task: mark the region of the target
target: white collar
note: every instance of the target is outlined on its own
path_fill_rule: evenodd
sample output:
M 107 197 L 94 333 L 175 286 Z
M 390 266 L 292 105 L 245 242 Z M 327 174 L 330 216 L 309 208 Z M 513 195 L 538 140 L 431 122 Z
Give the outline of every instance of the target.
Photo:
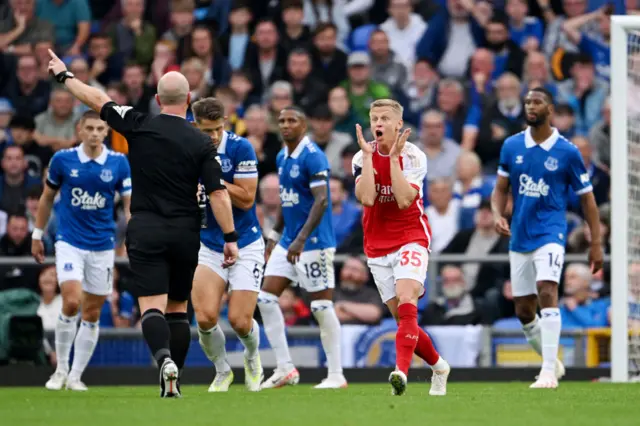
M 557 141 L 560 136 L 558 130 L 552 127 L 553 131 L 550 137 L 543 142 L 539 144 L 535 142 L 531 135 L 531 128 L 527 127 L 525 131 L 525 148 L 531 148 L 537 145 L 539 146 L 547 152 L 551 150 Z
M 294 159 L 297 159 L 307 145 L 311 143 L 310 139 L 306 135 L 299 143 L 294 151 L 289 155 L 288 148 L 285 144 L 284 150 L 284 154 L 285 158 L 290 157 Z
M 86 163 L 93 160 L 94 161 L 101 165 L 105 165 L 108 155 L 108 150 L 106 146 L 102 145 L 102 151 L 98 157 L 94 158 L 90 158 L 84 151 L 84 144 L 82 143 L 76 148 L 80 162 L 82 163 Z
M 217 152 L 220 154 L 225 154 L 226 149 L 226 145 L 228 138 L 228 133 L 227 131 L 223 131 L 223 135 L 221 140 L 217 148 Z

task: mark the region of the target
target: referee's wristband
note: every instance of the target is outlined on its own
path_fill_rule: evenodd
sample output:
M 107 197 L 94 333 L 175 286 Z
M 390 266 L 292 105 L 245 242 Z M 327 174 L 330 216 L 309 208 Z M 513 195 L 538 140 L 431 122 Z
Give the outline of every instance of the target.
M 42 240 L 42 239 L 44 232 L 42 229 L 35 228 L 32 233 L 32 240 Z
M 229 233 L 225 234 L 224 235 L 224 240 L 226 243 L 230 243 L 237 242 L 239 238 L 239 236 L 238 234 L 235 230 Z

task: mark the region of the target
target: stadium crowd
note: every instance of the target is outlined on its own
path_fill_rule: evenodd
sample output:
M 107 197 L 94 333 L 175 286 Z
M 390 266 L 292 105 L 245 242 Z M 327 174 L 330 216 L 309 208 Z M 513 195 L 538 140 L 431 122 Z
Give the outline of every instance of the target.
M 30 236 L 48 162 L 55 151 L 78 145 L 77 121 L 86 108 L 47 74 L 48 48 L 54 49 L 75 76 L 93 87 L 104 88 L 115 102 L 154 114 L 159 110 L 154 98 L 157 80 L 171 69 L 184 73 L 191 87 L 191 100 L 214 95 L 225 103 L 228 129 L 249 139 L 259 158 L 258 212 L 265 236 L 273 226 L 280 199 L 275 157 L 281 148 L 276 117 L 283 107 L 294 104 L 304 108 L 309 118 L 309 135 L 325 152 L 333 169 L 330 185 L 338 253 L 349 256 L 337 270 L 336 312 L 343 324 L 377 324 L 387 314 L 361 258 L 362 248 L 361 207 L 354 198 L 351 161 L 358 148 L 355 138 L 355 124 L 368 125 L 368 107 L 373 100 L 390 96 L 403 104 L 405 124 L 413 128 L 412 141 L 424 150 L 430 163 L 423 197 L 433 233 L 432 252 L 479 256 L 490 253 L 508 253 L 508 240 L 496 233 L 488 198 L 493 187 L 500 149 L 505 138 L 525 128 L 522 97 L 529 88 L 543 86 L 555 94 L 556 112 L 553 124 L 579 148 L 590 174 L 601 213 L 604 241 L 608 241 L 609 223 L 610 112 L 609 97 L 610 57 L 610 14 L 634 13 L 635 1 L 573 0 L 499 0 L 490 2 L 469 0 L 117 0 L 0 0 L 0 256 L 30 256 Z M 514 316 L 508 264 L 441 264 L 438 283 L 440 298 L 421 302 L 421 325 L 488 324 Z M 593 276 L 585 264 L 569 264 L 564 271 L 562 313 L 563 327 L 607 326 L 608 322 L 608 272 Z M 46 329 L 52 329 L 61 304 L 54 267 L 39 269 L 3 264 L 0 289 L 22 286 L 37 289 L 42 297 L 40 312 Z M 137 325 L 136 302 L 128 292 L 125 266 L 114 277 L 114 292 L 103 308 L 100 326 L 131 327 Z M 585 253 L 590 239 L 576 195 L 569 209 L 568 253 Z M 314 323 L 304 295 L 288 289 L 279 300 L 288 325 Z M 119 206 L 114 213 L 118 224 L 117 255 L 124 256 L 125 214 Z M 127 154 L 127 144 L 122 135 L 112 130 L 106 142 L 110 149 Z M 52 255 L 56 229 L 54 218 L 46 231 L 47 254 Z

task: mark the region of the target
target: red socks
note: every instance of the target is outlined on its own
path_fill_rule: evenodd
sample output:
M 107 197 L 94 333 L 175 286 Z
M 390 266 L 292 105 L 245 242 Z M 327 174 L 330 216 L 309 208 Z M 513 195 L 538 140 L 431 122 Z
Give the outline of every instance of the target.
M 419 328 L 419 336 L 415 352 L 419 357 L 427 362 L 431 366 L 435 365 L 439 359 L 439 355 L 437 351 L 436 351 L 430 338 L 426 332 L 423 329 Z
M 398 369 L 407 375 L 412 359 L 413 355 L 419 340 L 419 335 L 420 329 L 417 322 L 417 307 L 409 303 L 405 303 L 398 306 L 398 312 L 399 324 L 396 336 L 396 364 Z

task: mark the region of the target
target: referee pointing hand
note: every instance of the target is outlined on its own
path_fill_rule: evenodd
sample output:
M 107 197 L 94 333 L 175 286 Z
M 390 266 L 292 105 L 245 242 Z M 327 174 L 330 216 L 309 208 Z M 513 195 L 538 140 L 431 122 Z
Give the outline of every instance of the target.
M 175 72 L 166 73 L 158 82 L 156 99 L 161 109 L 161 114 L 154 117 L 134 111 L 132 107 L 117 105 L 106 94 L 75 79 L 55 53 L 50 50 L 49 72 L 77 98 L 95 111 L 115 130 L 124 135 L 128 142 L 132 181 L 131 219 L 128 224 L 126 242 L 130 265 L 134 278 L 134 292 L 138 299 L 142 315 L 142 328 L 145 339 L 160 368 L 161 397 L 180 397 L 179 375 L 184 363 L 191 340 L 189 323 L 186 312 L 200 245 L 200 216 L 196 195 L 200 178 L 209 197 L 211 206 L 217 222 L 225 233 L 224 266 L 234 265 L 238 255 L 237 236 L 234 227 L 230 198 L 224 185 L 219 157 L 209 137 L 187 122 L 185 118 L 190 101 L 189 84 L 182 74 Z

